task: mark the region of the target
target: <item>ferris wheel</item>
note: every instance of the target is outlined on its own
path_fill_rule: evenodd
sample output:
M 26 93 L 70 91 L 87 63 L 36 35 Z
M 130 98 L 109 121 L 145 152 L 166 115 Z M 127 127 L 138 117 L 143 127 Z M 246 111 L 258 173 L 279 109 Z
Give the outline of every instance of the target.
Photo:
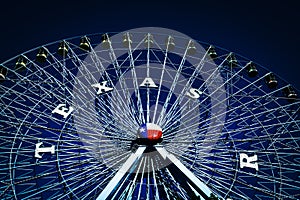
M 163 28 L 146 27 L 129 30 L 118 33 L 104 33 L 81 36 L 50 43 L 23 53 L 1 64 L 0 69 L 0 199 L 98 199 L 224 199 L 228 200 L 245 199 L 300 199 L 300 124 L 298 91 L 275 74 L 258 64 L 232 52 L 195 40 L 180 32 Z

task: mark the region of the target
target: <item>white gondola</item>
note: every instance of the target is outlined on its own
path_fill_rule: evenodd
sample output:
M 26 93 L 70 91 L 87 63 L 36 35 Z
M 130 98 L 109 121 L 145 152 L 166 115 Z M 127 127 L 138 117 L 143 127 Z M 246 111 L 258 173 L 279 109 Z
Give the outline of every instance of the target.
M 57 53 L 62 56 L 63 56 L 67 55 L 68 51 L 68 46 L 66 42 L 65 41 L 61 41 L 59 45 Z
M 122 43 L 123 41 L 123 46 L 127 48 L 129 48 L 129 47 L 132 43 L 132 35 L 129 33 L 125 33 L 123 36 L 123 40 Z
M 3 66 L 1 64 L 0 69 L 0 81 L 2 81 L 6 79 L 7 71 L 7 69 Z
M 24 71 L 26 68 L 26 67 L 28 60 L 25 56 L 21 55 L 17 60 L 15 67 L 16 70 L 20 71 Z
M 212 45 L 211 44 L 207 50 L 207 54 L 213 59 L 217 58 L 217 54 L 214 46 Z
M 254 77 L 258 75 L 258 69 L 257 71 L 255 64 L 254 66 L 253 62 L 250 62 L 246 64 L 246 66 L 247 72 L 249 77 Z
M 84 36 L 80 39 L 80 42 L 79 47 L 84 50 L 86 51 L 90 51 L 91 48 L 90 43 L 90 39 L 88 37 Z
M 169 36 L 168 37 L 166 40 L 166 47 L 168 50 L 169 51 L 173 51 L 175 49 L 175 45 L 174 38 L 175 37 Z
M 194 55 L 195 54 L 197 50 L 195 45 L 193 41 L 191 41 L 188 43 L 187 50 L 187 54 L 190 55 Z
M 109 37 L 108 34 L 103 34 L 102 37 L 102 47 L 105 49 L 109 49 L 110 47 L 110 42 L 111 42 Z
M 38 51 L 37 55 L 36 56 L 36 60 L 41 63 L 45 62 L 47 59 L 48 54 L 48 50 L 44 47 L 41 47 Z
M 267 86 L 271 89 L 273 89 L 277 87 L 278 83 L 274 74 L 273 73 L 269 73 L 265 78 Z

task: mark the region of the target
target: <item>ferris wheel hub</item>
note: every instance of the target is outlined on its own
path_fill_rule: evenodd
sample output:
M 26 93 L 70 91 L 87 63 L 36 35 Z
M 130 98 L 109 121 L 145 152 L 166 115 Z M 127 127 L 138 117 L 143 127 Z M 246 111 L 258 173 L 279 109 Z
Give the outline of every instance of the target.
M 162 130 L 160 126 L 156 124 L 152 123 L 145 123 L 140 126 L 138 130 L 138 137 L 144 139 L 151 141 L 158 141 L 162 139 Z

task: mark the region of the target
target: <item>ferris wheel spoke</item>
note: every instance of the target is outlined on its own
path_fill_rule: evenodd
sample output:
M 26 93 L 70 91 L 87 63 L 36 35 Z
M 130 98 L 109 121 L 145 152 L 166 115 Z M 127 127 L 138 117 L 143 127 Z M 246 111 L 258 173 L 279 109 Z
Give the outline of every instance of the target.
M 133 103 L 129 93 L 128 92 L 126 88 L 128 88 L 128 87 L 125 80 L 124 79 L 123 75 L 122 75 L 120 70 L 120 66 L 119 64 L 110 40 L 108 39 L 110 54 L 111 52 L 111 62 L 114 64 L 116 64 L 115 70 L 117 75 L 120 80 L 120 85 L 123 92 L 124 97 L 130 101 L 130 103 Z M 124 105 L 131 117 L 132 121 L 136 121 L 134 119 L 134 111 L 131 109 L 129 108 L 132 108 L 127 105 L 129 104 L 126 104 Z
M 227 79 L 226 81 L 217 88 L 213 88 L 215 89 L 201 102 L 200 103 L 200 104 L 206 100 L 217 91 L 219 90 L 227 84 L 232 79 Z M 226 60 L 225 58 L 220 65 L 214 70 L 208 78 L 209 81 L 213 75 L 215 75 L 218 71 L 223 65 Z M 258 79 L 254 82 L 250 83 L 250 85 L 248 85 L 240 90 L 239 92 L 254 84 L 254 83 L 259 81 L 261 78 L 259 79 Z M 208 92 L 206 91 L 209 87 L 214 82 L 212 81 L 211 80 L 209 84 L 207 84 L 207 89 L 204 90 L 203 93 Z M 227 98 L 225 99 L 214 106 L 218 106 L 222 103 L 223 103 L 227 101 Z M 238 75 L 243 69 L 242 67 L 234 76 Z M 203 83 L 198 89 L 204 88 L 204 84 L 206 83 Z M 184 114 L 187 115 L 192 111 L 190 111 L 186 113 Z M 238 93 L 237 91 L 236 93 L 232 95 L 232 96 Z M 183 105 L 185 105 L 189 102 L 187 102 Z M 194 108 L 194 105 L 193 106 Z
M 132 53 L 136 49 L 132 50 L 131 44 L 129 41 L 129 52 L 130 66 L 134 69 L 130 70 L 132 71 L 133 82 L 136 98 L 137 96 L 137 106 L 139 110 L 139 122 L 140 124 L 145 123 L 144 117 L 142 112 L 143 108 L 142 107 L 142 103 L 140 93 L 138 87 L 138 82 L 135 66 L 135 60 L 138 59 L 139 56 L 134 60 Z M 136 48 L 143 42 L 141 41 L 137 46 Z M 129 33 L 126 33 L 128 38 L 129 38 Z M 141 56 L 141 53 L 140 54 Z
M 184 87 L 180 94 L 177 98 L 174 103 L 171 107 L 169 112 L 165 115 L 164 119 L 164 123 L 168 125 L 172 118 L 171 115 L 176 116 L 175 105 L 181 105 L 182 102 L 188 91 L 192 86 L 192 85 L 196 79 L 197 75 L 202 69 L 205 63 L 204 61 L 205 57 L 206 59 L 207 53 L 206 51 L 205 53 L 201 59 L 198 64 L 195 68 L 192 75 L 189 78 L 186 85 L 184 85 Z M 182 106 L 184 106 L 190 101 L 188 101 Z M 165 120 L 168 119 L 170 120 Z
M 101 114 L 107 118 L 104 120 L 104 124 L 112 124 L 112 118 L 117 125 L 117 127 L 120 127 L 125 128 L 128 133 L 130 133 L 135 126 L 132 122 L 127 116 L 128 116 L 127 111 L 123 112 L 119 112 L 118 110 L 122 110 L 122 108 L 120 105 L 116 105 L 113 110 L 105 104 L 99 103 L 98 105 L 101 107 L 106 109 L 108 111 L 100 111 Z M 108 112 L 109 110 L 112 111 L 116 111 L 112 114 Z M 111 105 L 113 104 L 111 101 Z M 118 109 L 115 109 L 116 108 Z
M 280 137 L 282 133 L 283 135 L 285 131 L 288 130 L 287 128 L 292 125 L 296 125 L 295 124 L 299 127 L 300 125 L 300 120 L 294 120 L 291 115 L 291 117 L 285 122 L 287 123 L 283 123 L 281 127 L 279 127 L 283 129 L 282 131 L 278 131 L 273 138 L 275 139 L 270 143 L 268 148 L 267 149 L 271 148 L 271 146 L 272 146 L 280 140 L 281 139 Z M 298 148 L 300 146 L 300 142 L 298 145 L 295 139 L 299 139 L 297 137 L 293 137 L 290 139 L 293 139 L 295 145 L 296 144 Z M 295 113 L 300 110 L 300 106 L 299 108 Z M 297 129 L 299 130 L 300 130 L 300 129 Z
M 227 175 L 226 172 L 218 171 L 216 171 L 212 168 L 202 165 L 202 167 L 204 167 L 209 170 L 212 171 L 213 171 L 218 174 L 225 178 L 225 180 L 231 180 L 245 186 L 246 185 L 248 184 L 246 183 L 244 183 L 238 180 L 239 179 L 235 179 L 232 177 Z M 262 189 L 258 187 L 253 187 L 251 188 L 259 191 L 262 191 L 267 194 L 272 194 L 272 196 L 275 195 L 272 191 L 268 191 L 267 189 Z M 224 184 L 226 184 L 226 182 L 220 181 L 222 179 L 218 179 L 212 178 L 214 179 L 210 179 L 219 185 L 220 187 L 224 187 Z M 240 193 L 235 193 L 237 194 L 241 197 L 245 198 L 249 198 L 248 196 L 244 196 L 244 195 Z M 272 183 L 273 183 L 274 180 L 273 180 L 271 181 L 269 182 Z M 252 176 L 252 174 L 249 174 L 249 176 Z
M 265 98 L 263 97 L 259 97 L 258 99 L 254 99 L 250 101 L 249 101 L 246 103 L 238 106 L 233 109 L 226 111 L 226 113 L 232 112 L 240 108 L 247 107 L 247 105 L 249 105 L 254 102 L 255 102 L 259 99 Z M 282 108 L 280 107 L 275 107 L 274 109 L 266 110 L 266 112 L 270 112 L 274 110 L 278 110 Z M 221 114 L 214 116 L 216 118 L 220 115 L 222 115 L 222 112 Z M 249 118 L 252 116 L 246 116 Z M 190 119 L 193 120 L 195 120 L 195 118 Z M 273 91 L 272 93 L 276 92 L 277 91 Z M 287 107 L 290 105 L 285 106 Z M 230 122 L 231 121 L 227 122 L 230 123 Z M 202 121 L 205 122 L 207 121 Z M 259 115 L 258 113 L 257 115 Z M 209 120 L 211 120 L 210 118 Z
M 237 107 L 233 108 L 235 109 L 230 109 L 230 111 L 232 111 L 236 110 L 241 107 L 245 105 L 247 105 L 254 102 L 255 101 L 268 97 L 272 97 L 270 96 L 276 93 L 282 89 L 283 88 L 278 88 L 280 89 L 277 89 L 269 93 L 264 94 L 263 96 L 259 96 L 255 99 L 254 97 L 253 100 L 249 101 L 246 103 L 242 104 Z M 233 94 L 227 95 L 227 98 L 226 98 L 219 102 L 214 106 L 219 106 L 219 104 L 223 103 L 229 100 L 227 99 L 230 98 L 232 96 L 234 96 L 238 94 L 242 91 L 249 87 L 254 85 L 256 82 L 260 81 L 265 77 L 262 77 L 252 82 L 243 88 L 239 89 L 240 90 L 236 92 Z M 200 103 L 204 103 L 202 102 L 206 100 L 204 100 Z
M 108 98 L 111 105 L 115 105 L 114 108 L 115 110 L 117 107 L 117 112 L 115 112 L 115 114 L 120 113 L 122 113 L 121 110 L 123 111 L 125 107 L 126 111 L 124 114 L 126 114 L 127 117 L 119 118 L 123 120 L 127 120 L 127 122 L 131 124 L 134 122 L 132 114 L 133 113 L 126 108 L 128 108 L 128 104 L 125 103 L 123 99 L 124 99 L 118 91 L 119 90 L 114 90 L 118 98 L 117 100 L 114 94 L 112 97 L 109 95 L 107 95 Z M 97 67 L 101 67 L 100 68 L 104 73 L 105 76 L 110 83 L 110 85 L 111 83 L 114 87 L 113 82 L 110 77 L 107 73 L 102 63 L 93 48 L 91 51 L 91 52 L 93 56 L 90 57 L 95 57 L 95 63 L 97 63 Z M 98 82 L 98 80 L 92 80 L 92 82 L 89 79 L 85 79 L 90 83 L 87 85 L 82 86 L 80 87 L 85 87 L 87 90 L 88 92 L 90 88 L 88 88 L 92 85 Z M 110 109 L 107 104 L 102 104 L 102 106 L 104 106 Z M 90 73 L 88 69 L 86 69 L 87 73 Z M 90 76 L 90 77 L 94 77 L 91 73 Z M 122 103 L 121 105 L 116 102 L 120 102 Z M 85 66 L 83 63 L 82 66 Z
M 111 110 L 110 107 L 105 104 L 101 103 L 97 104 L 102 108 L 106 108 L 99 111 L 102 116 L 105 116 L 105 118 L 102 118 L 102 123 L 107 124 L 111 124 L 112 122 L 111 118 L 112 119 L 114 119 L 115 123 L 119 125 L 116 126 L 125 128 L 129 131 L 131 131 L 130 127 L 132 127 L 132 121 L 131 121 L 126 117 L 124 117 L 121 113 L 116 111 L 114 115 L 113 115 L 107 111 L 110 110 Z M 97 117 L 97 114 L 96 113 L 92 114 L 94 112 L 90 112 L 90 110 L 93 111 L 93 108 L 89 108 L 91 109 L 82 109 L 80 112 L 82 115 L 81 119 L 82 118 L 84 117 L 85 123 L 81 122 L 80 123 L 84 126 L 89 125 L 94 123 L 94 121 L 90 118 L 91 116 L 96 117 Z M 121 105 L 116 105 L 115 110 L 116 108 L 120 110 L 123 109 L 119 106 Z
M 147 62 L 146 66 L 147 70 L 146 75 L 148 77 L 150 77 L 150 72 L 149 68 L 150 62 L 150 42 L 152 42 L 152 39 L 150 38 L 151 36 L 149 32 L 146 37 L 147 37 Z M 147 101 L 146 106 L 147 104 L 146 112 L 147 110 L 147 115 L 146 122 L 149 123 L 150 123 L 150 99 L 149 95 L 150 95 L 149 87 L 147 87 Z
M 77 193 L 78 193 L 86 191 L 90 186 L 91 185 L 93 185 L 97 179 L 99 179 L 101 178 L 102 182 L 108 181 L 106 180 L 109 179 L 109 175 L 108 177 L 101 177 L 98 175 L 96 177 L 90 173 L 91 174 L 89 174 L 82 178 L 77 176 L 76 178 L 74 177 L 75 178 L 65 180 L 66 183 L 70 182 L 71 183 L 66 185 L 69 189 L 64 195 L 61 195 L 61 194 L 56 197 L 52 198 L 55 199 L 65 199 L 66 197 L 73 196 L 75 191 Z M 97 191 L 93 190 L 89 190 L 89 192 L 81 199 L 84 199 Z M 85 182 L 79 185 L 77 184 L 81 182 Z M 70 189 L 70 187 L 74 188 L 72 189 Z M 93 196 L 95 196 L 94 194 Z
M 169 35 L 167 42 L 167 48 L 164 55 L 164 61 L 163 61 L 161 73 L 160 80 L 158 88 L 158 92 L 157 97 L 155 103 L 155 107 L 153 117 L 153 122 L 155 122 L 156 118 L 157 109 L 160 96 L 162 83 L 163 81 L 164 73 L 166 69 L 165 70 L 166 66 L 166 63 L 168 55 L 169 46 L 170 42 L 170 37 Z M 158 60 L 160 60 L 157 57 L 155 58 Z M 156 56 L 155 53 L 154 55 Z
M 176 74 L 174 78 L 169 92 L 164 104 L 161 112 L 157 121 L 157 124 L 161 125 L 160 123 L 162 122 L 164 114 L 166 113 L 166 110 L 172 94 L 173 93 L 178 79 L 181 72 L 183 66 L 185 62 L 188 49 L 189 46 L 192 41 L 190 40 L 185 50 L 184 54 L 182 58 L 179 66 L 177 70 Z
M 104 178 L 101 177 L 109 173 L 109 169 L 107 168 L 104 170 L 96 176 L 90 173 L 89 175 L 93 176 L 92 177 L 92 179 L 87 179 L 87 177 L 83 178 L 89 181 L 82 184 L 83 185 L 76 186 L 76 189 L 73 189 L 69 191 L 66 195 L 68 195 L 76 190 L 82 190 L 84 189 L 83 186 L 88 185 L 89 185 L 88 182 L 91 182 L 91 185 L 93 185 L 95 181 L 98 182 L 101 180 L 100 185 L 106 182 L 111 178 L 112 174 L 104 177 Z M 78 176 L 82 176 L 87 173 L 90 169 L 92 171 L 100 168 L 96 165 L 98 164 L 94 164 L 94 166 L 88 168 L 89 170 L 82 172 L 85 174 L 83 174 L 76 175 L 78 172 L 79 166 L 74 166 L 74 164 L 70 163 L 69 166 L 70 169 L 74 168 L 73 172 L 69 170 L 71 172 L 67 175 L 71 177 L 64 181 L 69 182 L 73 183 L 68 186 L 70 187 L 75 184 L 79 181 Z M 94 193 L 97 189 L 98 191 L 98 187 L 95 188 L 88 193 Z M 120 159 L 114 164 L 118 164 L 117 162 L 122 162 L 122 159 Z M 66 196 L 62 196 L 59 198 L 63 198 Z M 124 155 L 121 155 L 121 158 L 123 158 Z M 96 179 L 99 179 L 99 181 L 96 181 Z M 88 196 L 89 194 L 85 195 Z M 69 156 L 68 159 L 70 159 Z M 72 175 L 73 173 L 74 175 Z
M 245 131 L 250 131 L 262 129 L 261 123 L 258 123 L 254 124 L 250 124 L 252 125 L 246 128 L 242 127 L 231 131 L 232 130 L 228 130 L 226 133 L 226 134 L 239 133 Z M 300 122 L 298 119 L 297 121 L 285 122 L 280 122 L 280 121 L 275 124 L 264 125 L 263 127 L 264 129 L 268 128 L 281 127 L 285 125 L 285 126 L 297 124 Z M 184 136 L 186 134 L 188 134 L 187 130 L 188 130 L 194 126 L 197 127 L 196 125 L 192 125 L 192 126 L 187 127 L 180 130 L 180 133 L 179 131 L 174 131 L 173 134 L 179 134 L 179 132 L 181 136 Z M 244 120 L 241 118 L 231 122 L 227 122 L 229 123 L 227 124 L 236 123 Z M 215 134 L 217 132 L 213 132 L 205 135 L 207 135 L 207 136 Z M 166 136 L 165 139 L 168 140 L 168 136 Z M 270 119 L 266 119 L 266 122 L 270 121 L 268 120 Z M 246 140 L 244 141 L 247 141 L 247 138 L 245 138 Z M 183 135 L 181 132 L 184 132 Z M 274 135 L 273 137 L 270 139 L 273 139 Z M 249 118 L 248 116 L 247 119 Z M 263 120 L 262 122 L 264 122 Z M 279 134 L 280 136 L 280 133 Z
M 39 94 L 34 93 L 36 92 L 30 90 L 31 88 L 27 86 L 23 85 L 23 83 L 25 83 L 29 84 L 32 88 L 32 89 L 41 88 L 42 91 L 46 93 L 48 92 L 50 92 L 39 85 L 41 83 L 37 82 L 29 81 L 25 80 L 28 78 L 25 78 L 25 79 L 17 81 L 16 84 L 19 87 L 25 90 L 28 95 L 30 94 L 37 95 Z M 13 93 L 17 95 L 17 100 L 19 97 L 22 101 L 24 98 L 24 93 L 22 92 L 17 91 L 13 91 Z M 54 91 L 58 92 L 58 94 L 53 94 L 53 95 L 55 98 L 60 99 L 62 94 L 60 90 L 58 89 Z M 47 97 L 46 95 L 43 96 L 45 100 L 46 101 L 48 101 L 48 99 L 44 97 Z M 51 83 L 53 82 L 49 79 L 44 82 L 47 83 L 48 80 L 50 80 L 50 84 Z M 42 103 L 47 106 L 48 104 L 45 102 Z M 28 98 L 35 99 L 33 98 L 29 96 Z M 59 85 L 61 84 L 59 83 L 54 83 Z M 29 89 L 29 90 L 27 89 L 28 87 Z M 9 88 L 8 91 L 10 90 Z M 17 101 L 16 103 L 18 103 Z
M 45 185 L 39 189 L 38 189 L 35 191 L 33 190 L 25 192 L 24 190 L 24 194 L 32 194 L 32 195 L 27 196 L 25 199 L 30 199 L 34 196 L 38 194 L 40 194 L 47 191 L 48 190 L 50 190 L 58 186 L 58 184 L 54 184 L 49 182 L 49 184 L 45 183 Z M 38 175 L 37 174 L 36 179 L 43 177 L 48 177 L 56 173 L 57 172 L 51 172 L 47 173 L 43 173 L 42 175 Z M 24 179 L 28 181 L 31 179 L 29 178 L 30 179 Z M 19 184 L 21 183 L 17 183 L 15 184 Z M 34 192 L 33 195 L 32 192 L 33 192 Z M 71 167 L 73 167 L 72 165 Z M 77 176 L 79 176 L 78 174 Z

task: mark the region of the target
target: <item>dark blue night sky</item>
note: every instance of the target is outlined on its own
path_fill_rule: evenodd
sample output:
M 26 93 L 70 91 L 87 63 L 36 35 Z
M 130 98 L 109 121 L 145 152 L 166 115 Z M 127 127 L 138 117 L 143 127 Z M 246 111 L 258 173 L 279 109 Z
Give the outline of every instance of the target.
M 186 34 L 195 39 L 215 45 L 244 56 L 264 66 L 282 77 L 300 90 L 300 83 L 299 79 L 300 69 L 298 58 L 300 42 L 300 20 L 299 3 L 290 0 L 280 1 L 213 1 L 190 0 L 178 1 L 158 1 L 154 0 L 144 1 L 116 1 L 112 0 L 84 1 L 45 1 L 9 1 L 1 2 L 0 22 L 1 26 L 0 39 L 1 48 L 0 63 L 27 50 L 54 41 L 70 37 L 92 33 L 123 31 L 133 28 L 149 26 L 155 26 L 173 29 Z

